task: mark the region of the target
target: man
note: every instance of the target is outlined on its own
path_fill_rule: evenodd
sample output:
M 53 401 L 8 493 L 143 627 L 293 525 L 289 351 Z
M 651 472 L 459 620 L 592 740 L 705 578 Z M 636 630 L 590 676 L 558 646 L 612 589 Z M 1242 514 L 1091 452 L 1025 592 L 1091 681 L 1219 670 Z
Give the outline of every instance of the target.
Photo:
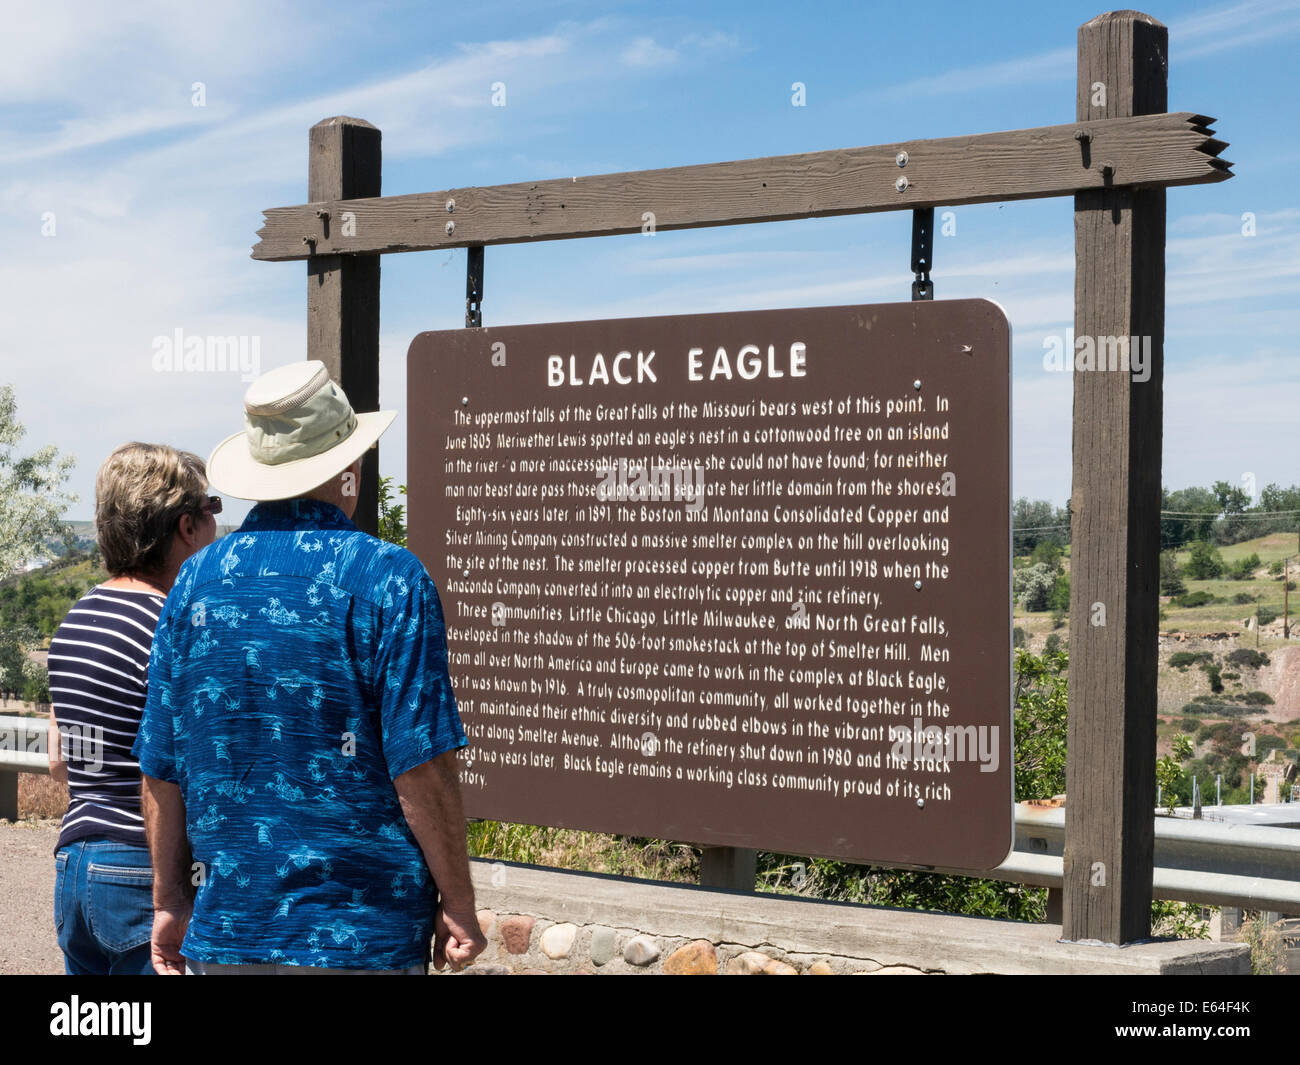
M 325 970 L 424 974 L 432 937 L 434 968 L 459 970 L 484 949 L 468 867 L 456 751 L 467 744 L 448 675 L 444 620 L 436 587 L 414 554 L 361 533 L 352 523 L 362 456 L 391 424 L 395 411 L 357 414 L 319 361 L 272 370 L 253 383 L 245 395 L 245 431 L 219 443 L 206 466 L 211 483 L 231 495 L 259 501 L 241 528 L 188 560 L 177 576 L 159 622 L 150 666 L 149 693 L 135 749 L 143 775 L 143 811 L 155 869 L 153 962 L 162 974 Z

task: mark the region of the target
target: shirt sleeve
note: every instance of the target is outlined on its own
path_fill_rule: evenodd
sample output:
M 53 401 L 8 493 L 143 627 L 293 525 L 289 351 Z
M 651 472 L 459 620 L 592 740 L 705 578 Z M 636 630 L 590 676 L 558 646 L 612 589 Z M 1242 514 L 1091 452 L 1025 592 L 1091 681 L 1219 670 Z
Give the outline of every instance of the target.
M 179 783 L 175 761 L 172 686 L 173 645 L 171 635 L 174 598 L 169 594 L 156 628 L 149 664 L 146 702 L 132 753 L 139 763 L 142 774 L 175 784 Z
M 411 584 L 408 595 L 399 597 L 391 609 L 383 611 L 376 658 L 380 683 L 380 709 L 383 749 L 391 780 L 445 752 L 469 746 L 463 729 L 449 675 L 444 616 L 436 586 L 428 574 L 423 574 Z

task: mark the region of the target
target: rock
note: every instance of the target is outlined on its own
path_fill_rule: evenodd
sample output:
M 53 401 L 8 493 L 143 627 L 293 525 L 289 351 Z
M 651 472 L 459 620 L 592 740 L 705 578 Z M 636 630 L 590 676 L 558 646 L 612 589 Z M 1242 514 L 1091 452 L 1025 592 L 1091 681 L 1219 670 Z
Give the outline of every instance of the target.
M 673 975 L 712 975 L 717 973 L 717 960 L 716 951 L 713 944 L 706 940 L 697 940 L 675 950 L 664 962 L 663 973 Z
M 463 970 L 463 974 L 468 975 L 508 975 L 510 971 L 506 966 L 498 964 L 478 964 L 470 966 Z
M 521 955 L 528 951 L 534 922 L 534 918 L 530 916 L 514 916 L 505 920 L 501 926 L 501 936 L 504 944 L 510 954 Z
M 533 968 L 521 970 L 520 975 L 553 975 L 545 970 Z
M 727 962 L 726 972 L 730 974 L 746 975 L 763 973 L 766 966 L 772 959 L 760 952 L 748 951 L 732 958 Z
M 606 964 L 613 958 L 616 948 L 616 932 L 611 928 L 599 926 L 592 930 L 589 952 L 592 962 L 598 966 Z
M 478 920 L 481 932 L 486 936 L 490 929 L 496 918 L 494 911 L 487 909 L 477 910 L 477 920 Z
M 541 934 L 540 945 L 543 952 L 552 959 L 562 959 L 568 956 L 573 946 L 577 932 L 577 926 L 571 923 L 559 923 L 548 928 Z
M 834 975 L 834 970 L 827 962 L 820 960 L 810 965 L 806 972 L 807 975 Z
M 869 972 L 865 971 L 860 974 L 867 975 L 925 975 L 923 972 L 917 969 L 905 966 L 886 966 Z
M 799 975 L 798 970 L 793 966 L 789 964 L 775 959 L 771 959 L 761 972 L 766 975 Z
M 660 953 L 659 947 L 649 937 L 642 935 L 634 936 L 626 945 L 623 954 L 624 959 L 627 963 L 638 966 L 644 966 L 652 963 L 659 957 Z

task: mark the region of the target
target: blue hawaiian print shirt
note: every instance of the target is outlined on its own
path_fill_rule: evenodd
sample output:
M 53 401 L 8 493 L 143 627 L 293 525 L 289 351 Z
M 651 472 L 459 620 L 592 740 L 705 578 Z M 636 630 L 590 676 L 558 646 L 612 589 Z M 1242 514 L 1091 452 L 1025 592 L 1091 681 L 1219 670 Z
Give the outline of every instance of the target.
M 412 552 L 361 533 L 337 506 L 308 499 L 256 504 L 242 527 L 186 560 L 166 601 L 152 649 L 147 701 L 134 750 L 144 774 L 180 786 L 199 888 L 181 953 L 194 960 L 233 964 L 279 963 L 331 968 L 398 969 L 427 961 L 437 891 L 419 846 L 402 814 L 392 779 L 447 751 L 467 746 L 448 672 L 444 617 L 435 584 Z

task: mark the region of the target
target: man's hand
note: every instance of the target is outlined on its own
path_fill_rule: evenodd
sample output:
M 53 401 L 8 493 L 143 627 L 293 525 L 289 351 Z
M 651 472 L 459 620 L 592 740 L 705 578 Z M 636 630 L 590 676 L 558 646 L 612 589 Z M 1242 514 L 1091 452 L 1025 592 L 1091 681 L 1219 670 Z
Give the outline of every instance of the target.
M 393 782 L 405 818 L 422 851 L 436 888 L 442 894 L 435 912 L 434 969 L 441 970 L 446 963 L 454 971 L 459 971 L 486 948 L 486 940 L 479 928 L 465 839 L 465 818 L 458 779 L 459 763 L 456 751 L 447 751 L 395 778 Z
M 151 960 L 155 972 L 160 975 L 185 975 L 185 960 L 181 954 L 181 947 L 193 908 L 189 904 L 170 909 L 155 909 L 151 940 Z
M 185 830 L 185 806 L 179 787 L 175 784 L 142 774 L 141 798 L 145 830 L 154 870 L 153 901 L 155 915 L 151 938 L 151 959 L 155 972 L 161 975 L 184 975 L 185 964 L 180 949 L 192 912 L 194 893 L 190 880 L 192 861 Z
M 435 914 L 435 935 L 433 959 L 434 969 L 441 971 L 445 963 L 454 972 L 458 972 L 466 966 L 487 947 L 486 938 L 482 932 L 475 912 L 472 907 L 466 913 L 445 909 L 440 901 Z

